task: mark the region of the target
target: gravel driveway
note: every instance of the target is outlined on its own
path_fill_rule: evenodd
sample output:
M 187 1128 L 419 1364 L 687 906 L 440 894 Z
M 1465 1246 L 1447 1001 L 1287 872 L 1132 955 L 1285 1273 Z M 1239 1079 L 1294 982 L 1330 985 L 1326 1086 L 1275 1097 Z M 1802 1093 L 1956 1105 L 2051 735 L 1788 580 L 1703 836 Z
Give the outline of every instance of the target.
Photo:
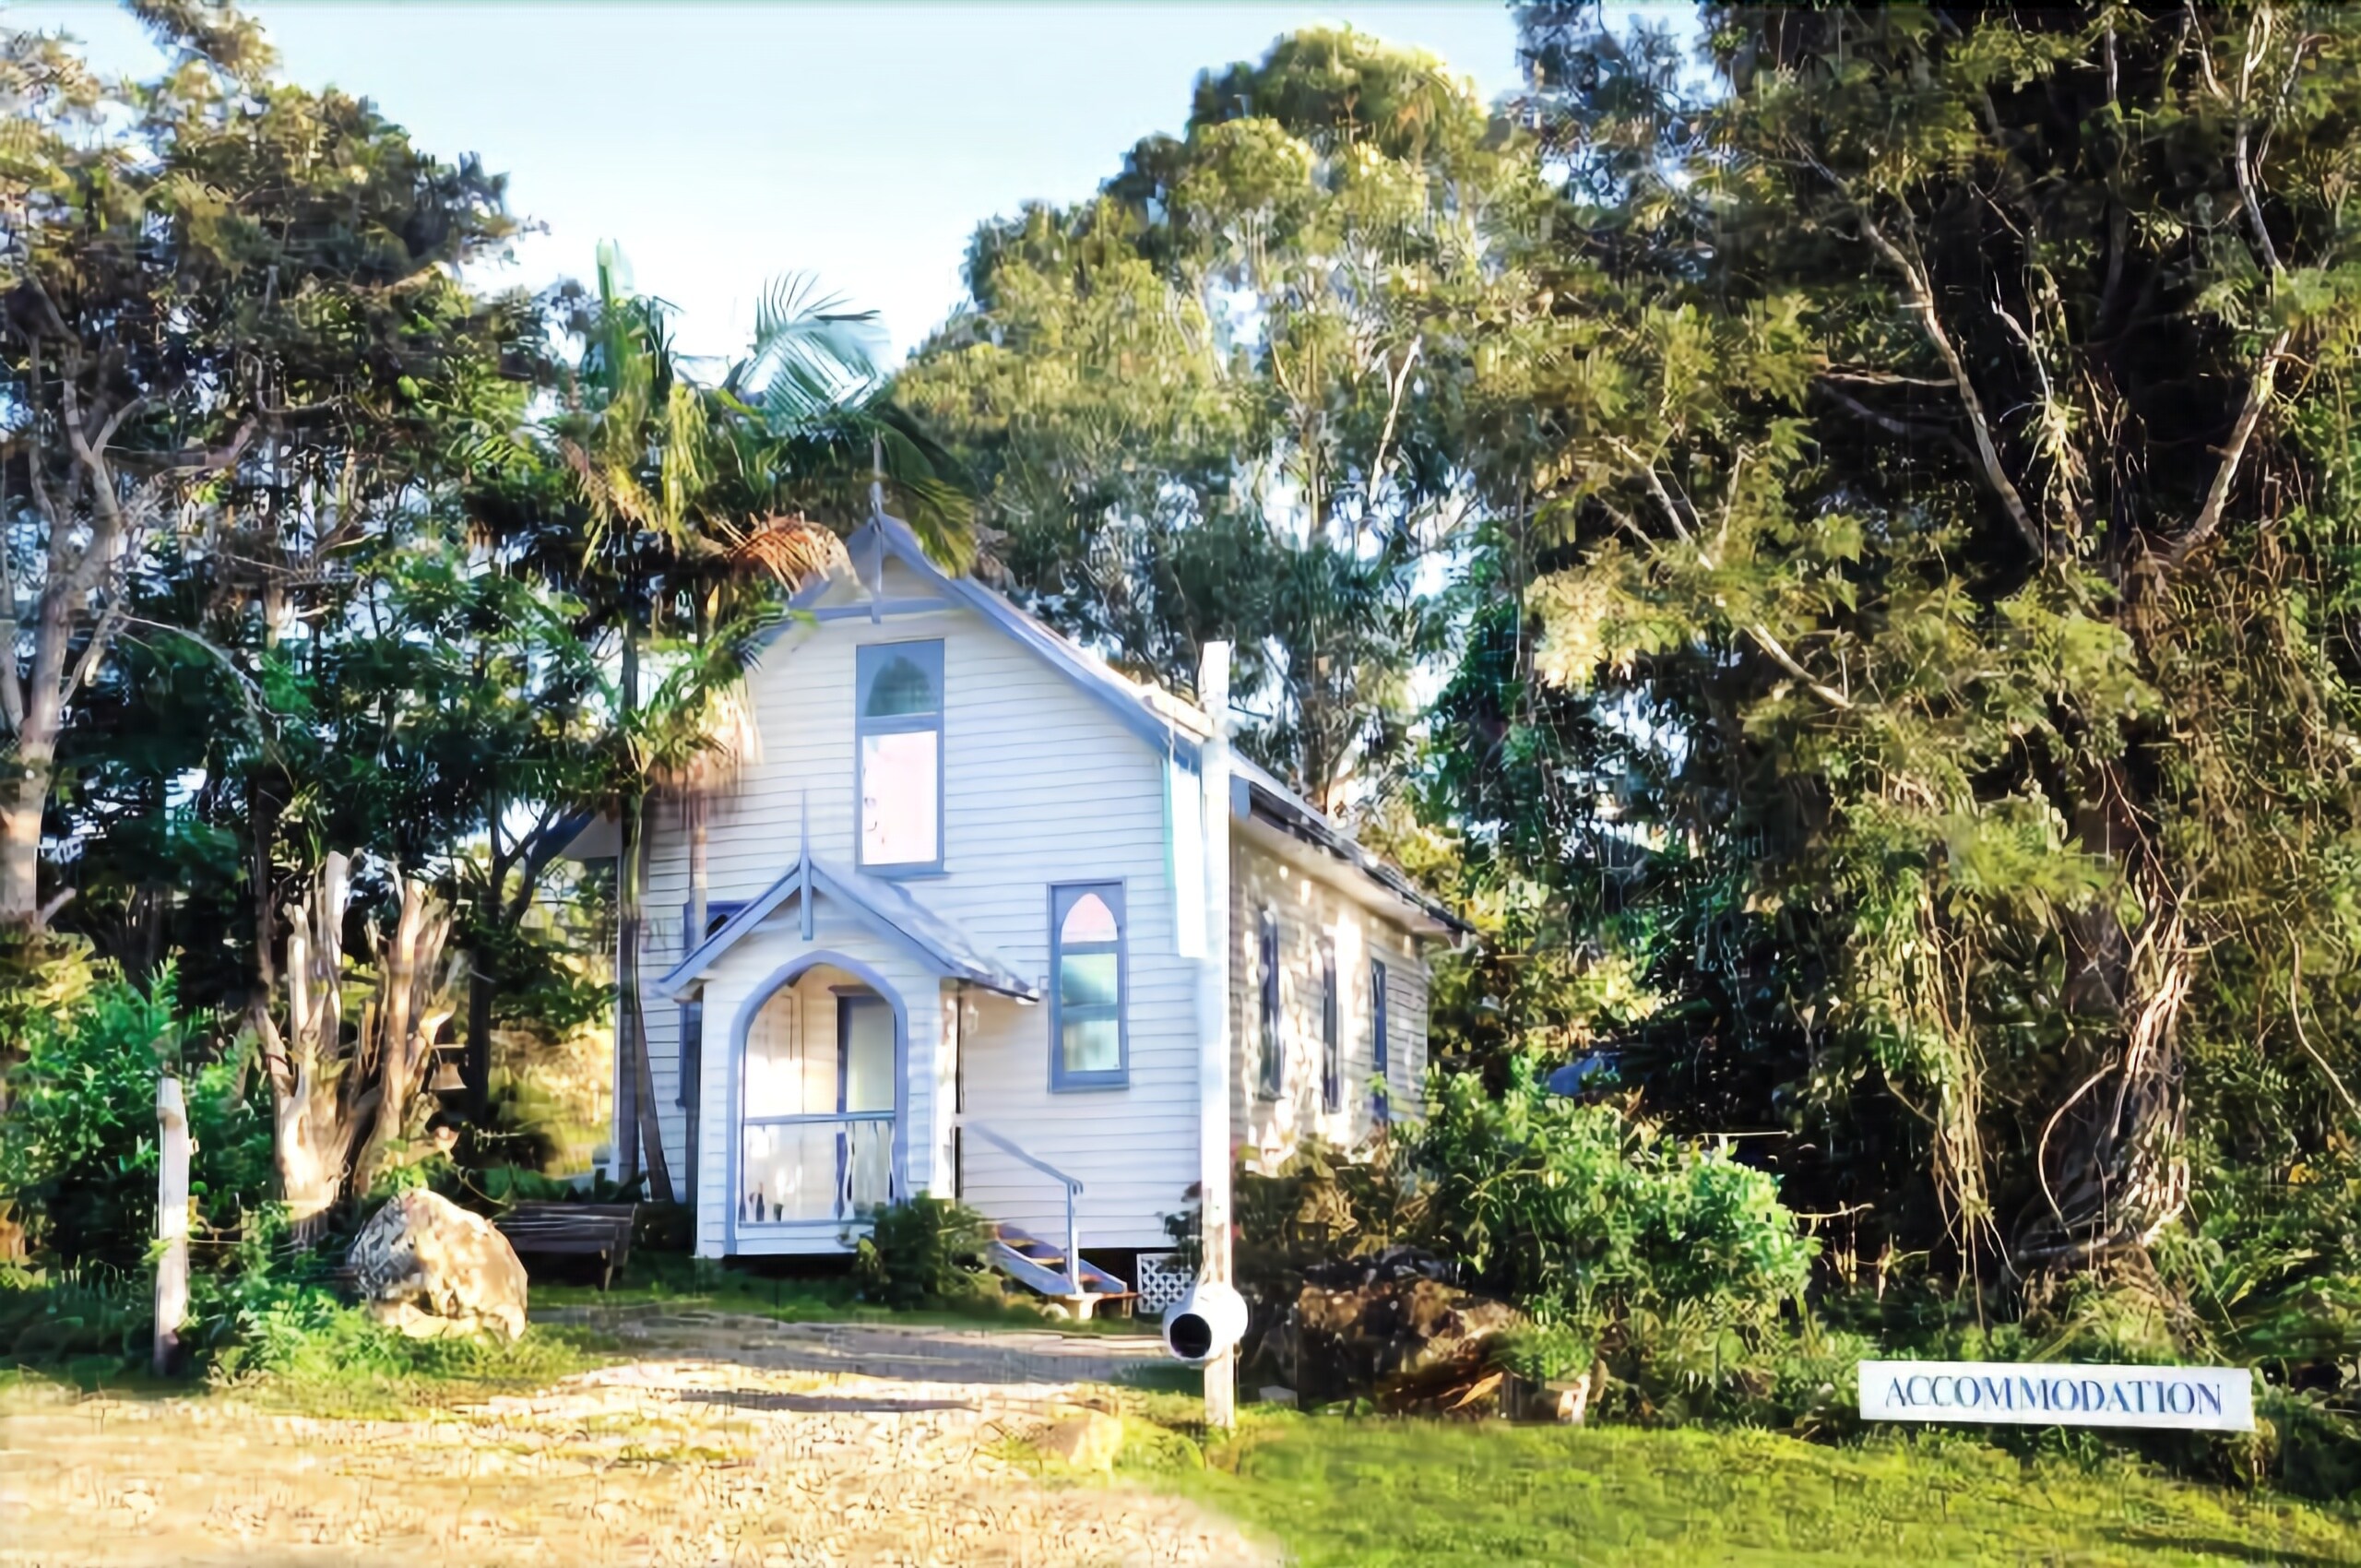
M 1086 1387 L 1155 1354 L 1153 1344 L 1050 1334 L 783 1324 L 701 1313 L 601 1324 L 634 1343 L 639 1358 L 568 1379 L 535 1395 L 398 1422 L 270 1415 L 221 1396 L 165 1399 L 75 1396 L 40 1388 L 6 1394 L 0 1407 L 0 1564 L 1265 1564 L 1274 1554 L 1190 1503 L 1116 1486 L 1053 1484 L 1004 1449 L 1090 1396 Z

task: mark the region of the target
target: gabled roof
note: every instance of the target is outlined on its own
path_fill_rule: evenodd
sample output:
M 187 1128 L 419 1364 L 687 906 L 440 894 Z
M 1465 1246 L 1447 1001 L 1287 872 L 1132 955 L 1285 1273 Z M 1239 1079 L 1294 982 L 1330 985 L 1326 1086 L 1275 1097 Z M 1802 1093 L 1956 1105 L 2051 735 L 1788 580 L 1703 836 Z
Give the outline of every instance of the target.
M 1038 1000 L 1037 989 L 1013 972 L 954 922 L 925 908 L 896 884 L 834 865 L 806 849 L 801 850 L 785 873 L 697 946 L 658 981 L 659 991 L 679 1000 L 690 993 L 711 965 L 792 900 L 803 912 L 802 936 L 811 939 L 816 898 L 833 898 L 879 934 L 906 947 L 935 972 L 1026 1001 Z
M 1158 687 L 1133 680 L 993 590 L 966 576 L 946 573 L 931 560 L 907 523 L 880 512 L 846 541 L 850 571 L 813 580 L 794 597 L 795 608 L 807 609 L 849 579 L 866 588 L 874 608 L 882 596 L 884 561 L 896 560 L 946 601 L 969 609 L 1037 654 L 1156 748 L 1198 766 L 1201 742 L 1213 733 L 1213 720 L 1203 709 Z M 1473 929 L 1447 907 L 1415 885 L 1405 873 L 1361 846 L 1342 827 L 1248 758 L 1231 750 L 1233 796 L 1237 816 L 1259 820 L 1332 856 L 1447 929 L 1465 935 Z
M 1234 815 L 1264 825 L 1347 864 L 1450 931 L 1463 936 L 1475 934 L 1473 926 L 1413 883 L 1404 872 L 1358 842 L 1328 818 L 1251 760 L 1233 753 Z
M 1134 681 L 1015 605 L 1011 600 L 969 577 L 947 574 L 929 557 L 913 532 L 899 519 L 880 513 L 846 540 L 850 571 L 813 580 L 791 601 L 797 609 L 811 608 L 830 590 L 850 580 L 861 586 L 875 602 L 882 591 L 882 568 L 887 558 L 899 563 L 943 600 L 975 612 L 1112 710 L 1129 727 L 1159 750 L 1174 749 L 1193 764 L 1198 743 L 1212 732 L 1211 720 L 1201 709 L 1154 685 Z

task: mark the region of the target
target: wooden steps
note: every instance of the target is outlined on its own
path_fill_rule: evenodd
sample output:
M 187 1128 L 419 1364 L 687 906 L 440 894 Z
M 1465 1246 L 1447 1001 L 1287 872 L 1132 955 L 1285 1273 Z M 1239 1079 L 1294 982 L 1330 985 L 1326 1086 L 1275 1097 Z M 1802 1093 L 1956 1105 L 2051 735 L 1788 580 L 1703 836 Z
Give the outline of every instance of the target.
M 1130 1301 L 1135 1294 L 1126 1282 L 1083 1259 L 1077 1271 L 1082 1290 L 1078 1298 L 1067 1275 L 1063 1247 L 1008 1224 L 994 1225 L 994 1239 L 986 1254 L 993 1268 L 1039 1295 L 1063 1304 L 1078 1318 L 1090 1316 L 1096 1308 L 1112 1301 Z

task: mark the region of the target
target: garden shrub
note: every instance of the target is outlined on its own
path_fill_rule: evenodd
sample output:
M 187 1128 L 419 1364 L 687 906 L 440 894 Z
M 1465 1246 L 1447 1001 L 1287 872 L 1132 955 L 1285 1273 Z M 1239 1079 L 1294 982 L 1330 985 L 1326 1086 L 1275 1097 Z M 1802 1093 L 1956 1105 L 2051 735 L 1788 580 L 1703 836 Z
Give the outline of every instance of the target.
M 61 1012 L 31 1015 L 25 1019 L 21 1058 L 9 1072 L 7 1114 L 0 1119 L 0 1194 L 27 1228 L 36 1255 L 71 1267 L 89 1264 L 127 1271 L 141 1265 L 153 1236 L 159 1150 L 155 1108 L 159 1077 L 167 1068 L 180 1069 L 180 1041 L 172 972 L 167 968 L 146 992 L 111 976 Z M 202 1218 L 210 1226 L 228 1227 L 267 1187 L 271 1169 L 268 1117 L 241 1087 L 237 1063 L 214 1062 L 183 1076 L 192 1137 L 191 1184 Z
M 1271 1170 L 1244 1167 L 1233 1176 L 1233 1277 L 1240 1291 L 1254 1302 L 1291 1303 L 1303 1284 L 1306 1266 L 1343 1258 L 1365 1256 L 1417 1237 L 1418 1207 L 1404 1184 L 1402 1170 L 1392 1147 L 1379 1144 L 1358 1158 L 1317 1139 L 1305 1141 Z
M 1821 1330 L 1800 1307 L 1816 1246 L 1779 1201 L 1774 1180 L 1719 1150 L 1655 1135 L 1615 1109 L 1549 1093 L 1530 1060 L 1510 1061 L 1497 1096 L 1472 1074 L 1433 1076 L 1427 1121 L 1355 1158 L 1310 1143 L 1272 1171 L 1240 1170 L 1234 1189 L 1235 1274 L 1263 1328 L 1286 1315 L 1311 1265 L 1407 1243 L 1449 1263 L 1460 1286 L 1512 1302 L 1534 1320 L 1499 1344 L 1497 1360 L 1536 1382 L 1608 1372 L 1608 1407 L 1646 1420 L 1704 1414 L 1818 1427 L 1844 1421 L 1852 1400 L 1851 1366 L 1868 1341 Z
M 68 1364 L 94 1360 L 125 1365 L 147 1355 L 152 1323 L 152 1284 L 142 1275 L 92 1264 L 71 1267 L 37 1270 L 0 1266 L 0 1367 L 33 1364 Z
M 949 1305 L 995 1299 L 998 1292 L 981 1263 L 991 1238 L 989 1224 L 978 1212 L 953 1202 L 922 1194 L 876 1211 L 871 1231 L 857 1243 L 854 1272 L 862 1300 L 900 1310 Z
M 1529 1058 L 1511 1061 L 1499 1096 L 1471 1076 L 1435 1076 L 1430 1087 L 1430 1111 L 1408 1152 L 1421 1187 L 1420 1228 L 1431 1242 L 1462 1260 L 1468 1283 L 1522 1305 L 1539 1322 L 1566 1327 L 1559 1349 L 1572 1355 L 1585 1336 L 1608 1349 L 1645 1329 L 1655 1343 L 1652 1356 L 1676 1381 L 1695 1384 L 1703 1368 L 1726 1367 L 1735 1338 L 1769 1330 L 1807 1285 L 1815 1247 L 1778 1199 L 1774 1180 L 1718 1150 L 1655 1135 L 1613 1108 L 1550 1094 Z

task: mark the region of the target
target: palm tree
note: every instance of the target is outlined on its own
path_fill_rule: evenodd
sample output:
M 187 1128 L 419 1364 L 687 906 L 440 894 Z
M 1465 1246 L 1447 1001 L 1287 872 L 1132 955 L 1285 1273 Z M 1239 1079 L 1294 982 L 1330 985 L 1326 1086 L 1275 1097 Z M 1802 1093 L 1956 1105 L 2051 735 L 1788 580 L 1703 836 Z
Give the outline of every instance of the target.
M 589 517 L 582 542 L 585 570 L 609 584 L 610 616 L 621 632 L 617 775 L 611 801 L 623 828 L 618 879 L 618 1051 L 626 1053 L 617 1123 L 631 1129 L 619 1165 L 629 1181 L 645 1151 L 652 1197 L 672 1198 L 653 1100 L 639 980 L 644 931 L 645 808 L 653 794 L 679 800 L 689 838 L 691 892 L 683 946 L 703 938 L 707 905 L 707 803 L 749 759 L 753 725 L 740 680 L 751 645 L 743 633 L 776 611 L 777 595 L 844 559 L 838 532 L 864 514 L 844 504 L 856 484 L 866 485 L 869 511 L 881 507 L 889 488 L 936 553 L 958 561 L 969 546 L 970 513 L 941 451 L 885 399 L 871 349 L 876 319 L 790 278 L 765 293 L 751 350 L 714 388 L 701 387 L 686 374 L 666 334 L 668 307 L 630 291 L 616 251 L 601 246 L 597 303 L 583 323 L 584 351 L 567 407 L 552 430 Z M 661 636 L 669 623 L 680 634 L 651 704 L 639 692 L 643 639 Z

